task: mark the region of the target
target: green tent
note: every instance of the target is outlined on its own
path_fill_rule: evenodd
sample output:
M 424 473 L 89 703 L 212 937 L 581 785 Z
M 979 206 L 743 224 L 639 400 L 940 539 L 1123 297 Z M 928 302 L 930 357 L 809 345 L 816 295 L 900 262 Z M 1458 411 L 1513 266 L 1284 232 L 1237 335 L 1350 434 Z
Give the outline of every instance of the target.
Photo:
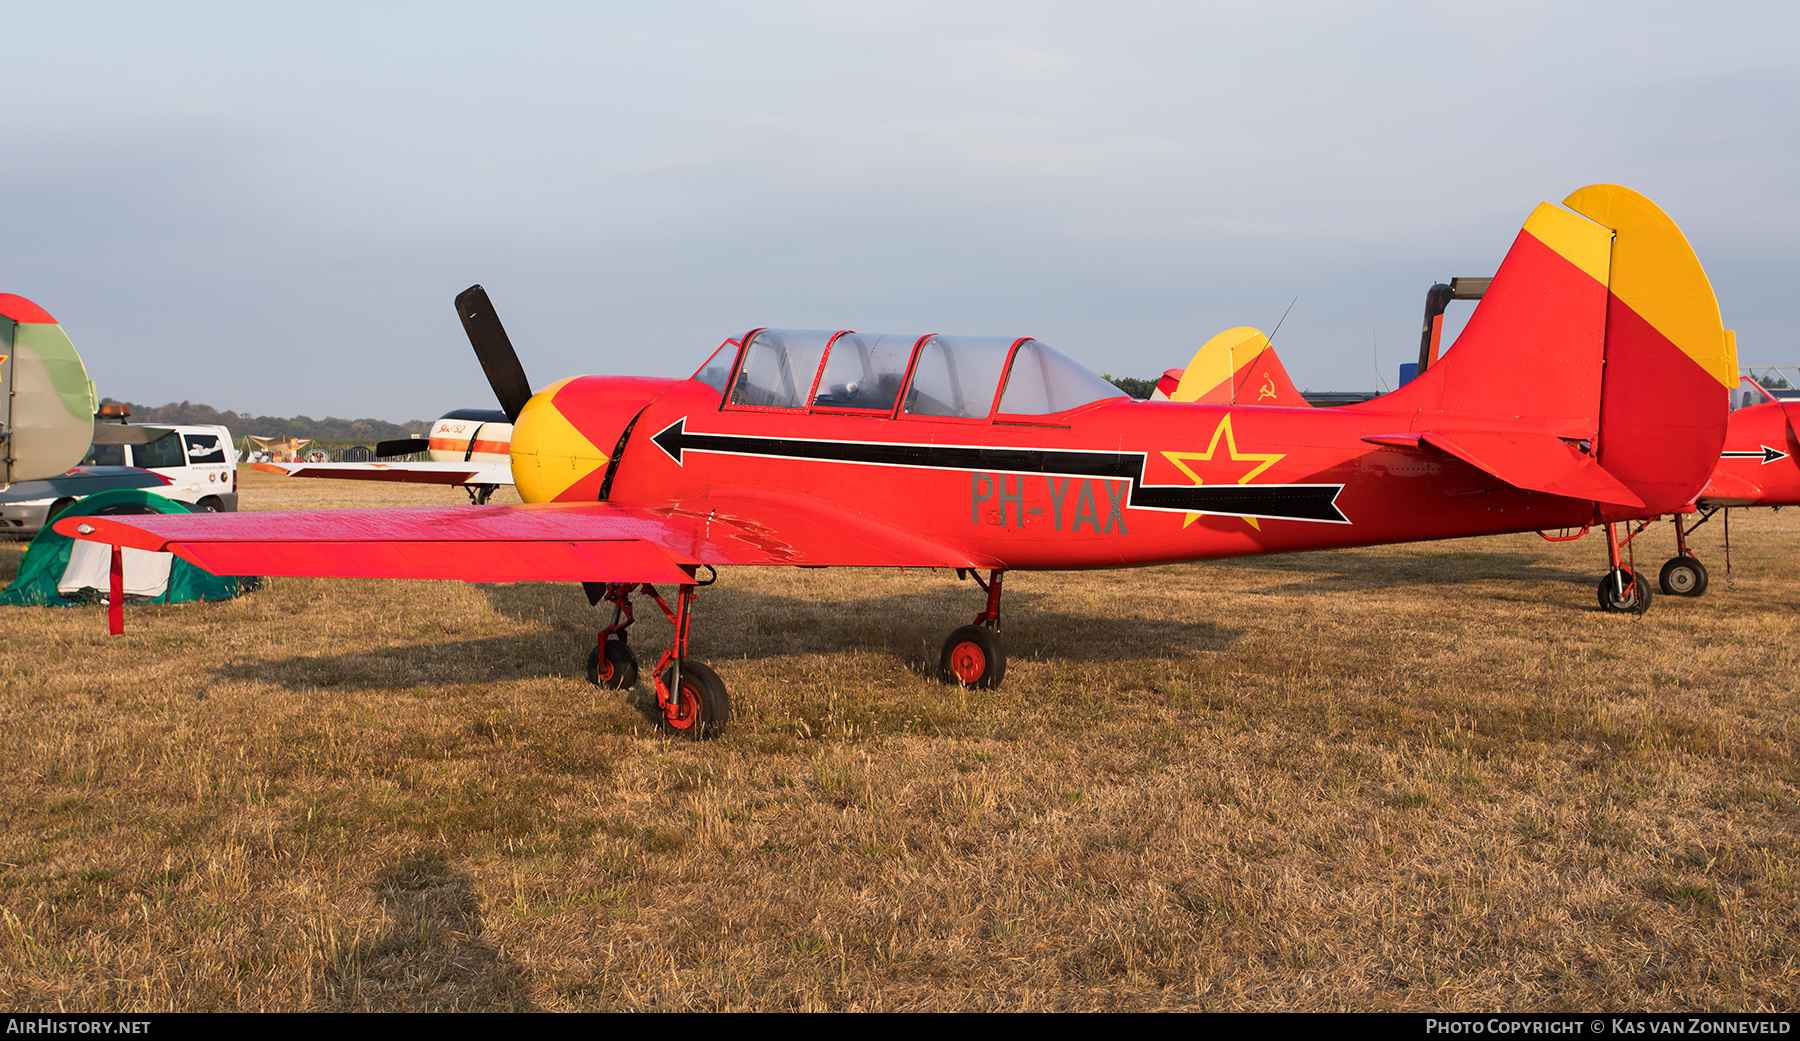
M 21 561 L 16 580 L 0 596 L 0 605 L 65 606 L 101 602 L 110 587 L 111 546 L 100 543 L 75 540 L 55 532 L 50 522 L 34 537 Z M 230 599 L 260 586 L 260 578 L 219 577 L 170 554 L 126 548 L 124 554 L 126 602 L 164 603 Z M 177 501 L 138 489 L 119 489 L 87 496 L 54 518 L 127 514 L 201 512 Z

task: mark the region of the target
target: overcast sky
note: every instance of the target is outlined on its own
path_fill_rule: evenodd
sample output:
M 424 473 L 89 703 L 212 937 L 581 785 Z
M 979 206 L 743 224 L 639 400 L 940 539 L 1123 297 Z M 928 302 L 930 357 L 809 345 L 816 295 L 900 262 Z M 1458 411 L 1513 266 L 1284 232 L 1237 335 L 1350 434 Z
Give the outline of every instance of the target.
M 1652 197 L 1683 226 L 1710 273 L 1745 363 L 1800 362 L 1790 287 L 1800 280 L 1798 9 L 1790 5 L 1591 4 L 965 3 L 307 4 L 279 14 L 248 4 L 0 4 L 7 49 L 0 84 L 0 200 L 6 218 L 0 289 L 32 298 L 64 323 L 103 394 L 153 404 L 185 399 L 250 412 L 410 419 L 492 402 L 450 303 L 471 282 L 487 286 L 536 386 L 575 373 L 689 374 L 720 341 L 757 325 L 1037 336 L 1099 371 L 1145 376 L 1182 364 L 1210 334 L 1237 324 L 1270 329 L 1298 296 L 1275 342 L 1299 385 L 1316 389 L 1375 388 L 1415 353 L 1425 289 L 1454 275 L 1490 275 L 1531 207 L 1593 182 L 1622 182 Z

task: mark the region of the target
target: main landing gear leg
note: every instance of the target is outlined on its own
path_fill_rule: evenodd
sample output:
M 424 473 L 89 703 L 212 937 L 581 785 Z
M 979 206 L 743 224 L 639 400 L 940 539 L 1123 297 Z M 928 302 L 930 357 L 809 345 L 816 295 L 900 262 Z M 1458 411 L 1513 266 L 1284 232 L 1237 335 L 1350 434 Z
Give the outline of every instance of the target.
M 958 578 L 968 575 L 988 594 L 986 609 L 975 617 L 973 624 L 956 629 L 947 638 L 940 657 L 940 674 L 945 683 L 957 683 L 980 689 L 998 688 L 1005 673 L 1005 654 L 999 631 L 999 610 L 1004 570 L 992 570 L 988 581 L 984 582 L 977 571 L 958 569 Z
M 613 623 L 598 633 L 596 648 L 589 653 L 588 670 L 589 681 L 612 689 L 627 689 L 637 684 L 638 664 L 626 642 L 626 632 L 634 619 L 630 597 L 638 591 L 653 598 L 675 628 L 673 646 L 660 657 L 654 672 L 660 728 L 666 732 L 696 740 L 718 736 L 730 715 L 729 695 L 723 681 L 705 664 L 687 659 L 692 606 L 697 584 L 681 584 L 674 609 L 649 584 L 608 584 L 602 598 L 614 605 Z
M 1619 526 L 1615 523 L 1606 523 L 1606 530 L 1611 570 L 1599 583 L 1598 596 L 1601 609 L 1610 612 L 1629 612 L 1641 615 L 1647 610 L 1652 595 L 1647 582 L 1633 567 L 1634 557 L 1622 558 L 1620 550 L 1629 547 L 1630 542 L 1647 528 L 1653 519 L 1640 522 L 1635 530 L 1628 532 L 1623 539 L 1619 538 Z
M 588 682 L 604 688 L 616 690 L 630 689 L 637 684 L 639 672 L 638 663 L 628 644 L 628 629 L 635 622 L 630 597 L 634 587 L 624 584 L 608 584 L 602 597 L 614 607 L 612 623 L 597 634 L 596 646 L 590 653 L 587 665 Z
M 1678 555 L 1665 563 L 1660 574 L 1660 590 L 1665 594 L 1698 597 L 1706 592 L 1709 580 L 1707 569 L 1688 549 L 1686 537 L 1711 518 L 1717 508 L 1705 511 L 1691 526 L 1684 524 L 1682 515 L 1678 514 L 1673 517 L 1676 533 Z

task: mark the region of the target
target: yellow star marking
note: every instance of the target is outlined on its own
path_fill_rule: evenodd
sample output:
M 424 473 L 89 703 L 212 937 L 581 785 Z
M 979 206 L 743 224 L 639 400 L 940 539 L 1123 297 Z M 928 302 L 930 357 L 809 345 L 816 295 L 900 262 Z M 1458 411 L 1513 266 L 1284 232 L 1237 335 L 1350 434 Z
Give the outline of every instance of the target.
M 1246 484 L 1285 457 L 1286 453 L 1245 453 L 1238 450 L 1231 424 L 1231 415 L 1227 414 L 1221 419 L 1205 452 L 1187 453 L 1165 451 L 1161 453 L 1197 486 L 1204 484 L 1203 479 L 1186 464 L 1187 460 L 1211 461 L 1223 438 L 1229 458 L 1234 462 L 1257 461 L 1257 465 L 1237 480 L 1237 484 Z M 1190 511 L 1184 516 L 1183 529 L 1192 524 L 1202 514 Z M 1243 517 L 1253 529 L 1261 530 L 1257 518 Z

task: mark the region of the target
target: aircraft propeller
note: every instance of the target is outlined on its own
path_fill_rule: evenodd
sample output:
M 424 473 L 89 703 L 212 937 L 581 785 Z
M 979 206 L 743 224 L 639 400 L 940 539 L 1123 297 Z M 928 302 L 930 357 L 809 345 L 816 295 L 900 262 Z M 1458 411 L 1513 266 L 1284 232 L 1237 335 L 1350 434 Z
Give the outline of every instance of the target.
M 532 395 L 531 387 L 514 348 L 483 287 L 478 284 L 468 288 L 455 298 L 456 309 L 475 352 L 509 422 L 515 422 Z

